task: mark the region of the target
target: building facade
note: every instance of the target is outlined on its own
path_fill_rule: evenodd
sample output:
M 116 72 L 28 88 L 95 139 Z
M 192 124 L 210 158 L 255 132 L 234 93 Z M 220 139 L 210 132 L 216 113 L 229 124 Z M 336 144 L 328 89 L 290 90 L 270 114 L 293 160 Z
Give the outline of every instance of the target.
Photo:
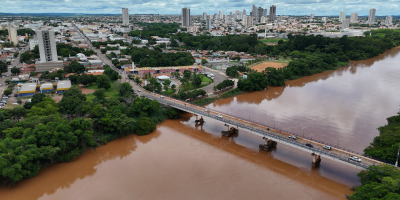
M 358 13 L 352 13 L 350 18 L 350 22 L 353 23 L 357 23 L 358 21 Z
M 219 19 L 221 19 L 222 21 L 223 17 L 223 11 L 219 11 Z
M 339 17 L 339 22 L 341 22 L 346 19 L 346 12 L 342 11 L 341 10 Z
M 385 24 L 387 25 L 391 25 L 392 23 L 392 16 L 387 16 L 385 20 Z
M 40 56 L 40 62 L 45 62 L 58 61 L 57 54 L 54 31 L 45 27 L 40 30 L 37 30 L 36 33 L 38 39 L 38 43 Z
M 190 9 L 188 8 L 182 8 L 182 26 L 189 27 L 190 25 Z
M 212 25 L 211 20 L 207 20 L 206 26 L 208 30 L 211 30 L 212 29 Z
M 341 29 L 344 29 L 349 28 L 350 24 L 350 20 L 348 19 L 346 19 L 342 21 Z
M 15 27 L 13 27 L 9 22 L 8 27 L 9 41 L 15 45 L 17 45 L 19 43 L 17 35 L 17 31 Z
M 123 25 L 129 25 L 129 15 L 128 8 L 122 8 L 122 21 Z
M 207 13 L 205 12 L 203 12 L 203 20 L 207 20 Z
M 376 10 L 375 8 L 371 8 L 369 12 L 368 22 L 369 24 L 373 24 L 375 22 L 375 18 Z
M 270 8 L 270 12 L 269 21 L 274 21 L 275 20 L 276 12 L 276 6 L 274 5 L 273 4 Z

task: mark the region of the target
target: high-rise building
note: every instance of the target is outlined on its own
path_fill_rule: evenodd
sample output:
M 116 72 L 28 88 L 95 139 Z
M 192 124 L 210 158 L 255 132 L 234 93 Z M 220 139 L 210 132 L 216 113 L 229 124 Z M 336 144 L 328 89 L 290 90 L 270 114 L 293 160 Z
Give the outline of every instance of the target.
M 208 30 L 211 30 L 212 27 L 211 20 L 207 20 L 207 22 L 206 26 Z
M 310 14 L 310 18 L 312 19 L 316 16 L 314 14 Z
M 266 9 L 265 7 L 263 14 L 263 16 L 267 17 L 268 11 L 267 7 Z
M 123 25 L 129 25 L 129 15 L 128 8 L 122 8 L 122 21 Z
M 368 22 L 369 24 L 373 24 L 375 22 L 375 18 L 376 10 L 375 8 L 371 8 L 369 12 Z
M 350 19 L 350 23 L 357 23 L 358 21 L 358 13 L 352 13 Z
M 229 15 L 225 15 L 225 24 L 229 24 L 230 22 L 230 20 L 229 17 L 230 19 Z
M 246 16 L 246 10 L 244 9 L 242 13 L 243 16 Z
M 8 25 L 8 31 L 9 39 L 10 43 L 14 43 L 12 44 L 17 45 L 19 43 L 17 35 L 17 31 L 15 27 L 13 27 L 9 22 Z
M 274 5 L 273 4 L 270 8 L 270 14 L 269 19 L 270 21 L 274 21 L 275 20 L 276 12 L 276 6 Z
M 247 17 L 247 22 L 246 27 L 250 27 L 253 26 L 254 17 L 248 16 Z
M 231 11 L 229 14 L 229 20 L 232 21 L 233 16 Z
M 392 16 L 387 16 L 385 20 L 385 24 L 387 25 L 391 25 L 392 23 Z
M 54 31 L 44 26 L 41 30 L 37 30 L 36 32 L 38 40 L 39 51 L 40 55 L 40 61 L 43 62 L 58 61 L 57 54 Z
M 235 12 L 235 19 L 240 19 L 240 12 L 241 11 L 237 10 Z
M 321 21 L 322 20 L 324 22 L 328 21 L 327 20 L 327 17 L 322 17 Z
M 252 7 L 252 15 L 251 16 L 255 18 L 257 17 L 257 8 L 254 4 Z
M 203 12 L 203 20 L 207 20 L 207 13 L 205 12 Z
M 342 22 L 341 28 L 344 29 L 349 28 L 350 22 L 350 20 L 348 19 L 344 19 Z
M 267 18 L 265 16 L 261 16 L 260 23 L 266 23 Z
M 345 18 L 346 20 L 346 12 L 345 11 L 341 11 L 339 17 L 339 22 L 342 22 Z
M 283 21 L 283 16 L 279 16 L 279 21 Z
M 243 12 L 239 12 L 239 20 L 242 20 L 243 18 Z
M 182 8 L 182 26 L 187 27 L 191 26 L 190 25 L 190 9 L 188 8 Z
M 256 22 L 261 22 L 261 17 L 262 17 L 264 13 L 264 9 L 262 7 L 258 7 L 257 11 L 257 15 Z
M 219 19 L 223 19 L 224 15 L 223 16 L 223 11 L 219 11 Z

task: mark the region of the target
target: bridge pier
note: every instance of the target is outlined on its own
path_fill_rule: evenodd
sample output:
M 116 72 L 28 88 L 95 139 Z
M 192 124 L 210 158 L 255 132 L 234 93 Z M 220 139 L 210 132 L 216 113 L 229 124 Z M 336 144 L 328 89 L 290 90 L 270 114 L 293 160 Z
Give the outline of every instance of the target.
M 265 137 L 263 137 L 265 143 L 264 144 L 260 144 L 259 147 L 261 150 L 268 151 L 272 148 L 277 146 L 277 142 L 272 140 Z
M 227 124 L 225 124 L 223 125 L 227 127 L 227 131 L 221 131 L 222 135 L 228 137 L 229 137 L 235 134 L 238 134 L 238 129 L 237 129 L 233 127 L 229 128 L 229 125 Z
M 314 157 L 313 158 L 312 167 L 319 167 L 321 162 L 321 160 L 320 155 L 318 155 L 314 153 L 313 153 L 310 155 Z
M 201 115 L 200 120 L 198 120 L 198 115 L 196 114 L 193 115 L 196 116 L 195 124 L 197 125 L 198 124 L 202 125 L 205 121 L 204 120 Z

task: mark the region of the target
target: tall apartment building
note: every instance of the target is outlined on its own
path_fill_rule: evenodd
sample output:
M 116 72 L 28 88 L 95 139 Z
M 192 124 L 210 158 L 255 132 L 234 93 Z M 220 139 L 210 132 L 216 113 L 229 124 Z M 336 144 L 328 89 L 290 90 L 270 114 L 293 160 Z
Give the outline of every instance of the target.
M 229 24 L 230 23 L 230 19 L 229 15 L 225 15 L 225 21 L 224 19 L 225 24 Z
M 264 9 L 262 7 L 258 7 L 257 12 L 257 16 L 256 20 L 257 22 L 261 22 L 261 17 L 262 17 L 264 13 Z
M 203 20 L 207 20 L 207 13 L 205 12 L 203 12 Z
M 9 23 L 8 24 L 8 29 L 9 41 L 13 43 L 15 45 L 17 45 L 19 43 L 18 39 L 17 32 L 16 28 L 14 27 Z
M 243 16 L 243 20 L 242 22 L 243 26 L 245 26 L 247 28 L 253 26 L 253 22 L 254 18 L 251 16 Z
M 187 27 L 191 26 L 190 25 L 190 9 L 188 8 L 182 8 L 182 26 Z
M 341 22 L 346 19 L 346 12 L 345 11 L 341 11 L 339 17 L 339 22 Z
M 350 23 L 357 23 L 358 21 L 358 13 L 352 13 L 350 19 Z
M 254 4 L 252 7 L 252 15 L 251 16 L 255 18 L 257 17 L 257 8 Z
M 231 11 L 229 14 L 229 20 L 232 21 L 233 15 Z
M 244 9 L 242 13 L 243 16 L 246 16 L 246 10 Z
M 212 29 L 212 25 L 211 20 L 207 20 L 206 27 L 209 31 L 210 30 Z
M 122 8 L 122 21 L 123 25 L 129 25 L 129 15 L 128 8 Z
M 327 17 L 322 17 L 321 21 L 322 20 L 324 22 L 328 21 L 327 20 Z
M 387 16 L 385 20 L 385 24 L 387 25 L 391 25 L 392 23 L 392 16 Z
M 261 16 L 260 23 L 266 23 L 267 19 L 265 16 Z
M 35 66 L 36 70 L 36 72 L 40 72 L 51 71 L 52 69 L 59 68 L 63 68 L 63 62 L 58 60 L 56 45 L 54 31 L 50 29 L 47 27 L 43 27 L 40 29 L 36 30 L 36 32 L 38 43 L 40 58 L 40 62 L 36 62 Z
M 350 24 L 350 20 L 348 19 L 344 19 L 342 22 L 341 28 L 344 29 L 349 28 Z
M 239 16 L 238 19 L 241 20 L 243 19 L 243 12 L 239 12 Z
M 375 8 L 371 8 L 369 12 L 368 22 L 369 24 L 373 24 L 375 22 L 375 18 L 376 10 Z
M 265 8 L 263 14 L 263 16 L 267 17 L 268 16 L 267 13 L 268 15 L 268 10 L 269 9 Z
M 269 21 L 274 21 L 275 20 L 276 12 L 276 6 L 274 5 L 273 4 L 270 8 L 270 12 Z
M 237 10 L 235 12 L 235 19 L 240 19 L 240 12 L 241 11 Z
M 310 17 L 312 20 L 315 16 L 315 14 L 311 14 Z
M 219 19 L 223 19 L 224 15 L 223 16 L 223 11 L 219 11 Z

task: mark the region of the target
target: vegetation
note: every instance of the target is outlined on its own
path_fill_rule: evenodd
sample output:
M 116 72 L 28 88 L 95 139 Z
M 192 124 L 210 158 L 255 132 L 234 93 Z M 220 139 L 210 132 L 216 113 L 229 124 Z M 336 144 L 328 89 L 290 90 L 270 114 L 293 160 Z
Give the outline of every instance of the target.
M 192 102 L 192 103 L 197 105 L 204 106 L 211 103 L 215 101 L 217 99 L 214 97 L 210 97 L 212 98 L 205 98 L 198 100 Z
M 0 74 L 8 71 L 7 64 L 4 62 L 0 60 Z
M 378 128 L 379 132 L 379 136 L 375 137 L 373 141 L 364 151 L 365 154 L 372 157 L 386 161 L 393 164 L 395 163 L 400 143 L 400 112 L 398 112 L 396 116 L 394 116 L 387 118 L 388 125 L 383 126 Z
M 197 90 L 194 90 L 186 92 L 181 91 L 177 94 L 174 94 L 170 96 L 177 99 L 185 100 L 189 99 L 191 102 L 194 99 L 205 96 L 206 95 L 206 91 L 205 91 L 201 89 Z
M 35 94 L 30 102 L 25 103 L 24 107 L 19 106 L 12 109 L 4 109 L 0 111 L 0 179 L 2 183 L 15 183 L 23 178 L 35 176 L 42 167 L 53 163 L 71 161 L 88 149 L 97 147 L 122 136 L 134 133 L 141 135 L 147 134 L 154 130 L 157 124 L 167 117 L 175 118 L 179 117 L 179 111 L 162 109 L 160 103 L 146 98 L 131 98 L 109 99 L 105 98 L 104 91 L 96 92 L 96 101 L 87 101 L 86 96 L 75 86 L 64 92 L 62 100 L 58 104 L 52 99 L 43 94 Z M 97 101 L 103 99 L 104 106 Z M 132 94 L 124 94 L 125 98 Z
M 244 93 L 239 89 L 237 88 L 232 90 L 231 90 L 225 93 L 220 96 L 222 99 L 228 98 L 242 94 Z
M 176 23 L 164 24 L 166 23 L 137 23 L 138 26 L 143 27 L 143 30 L 138 30 L 129 32 L 129 36 L 138 37 L 145 38 L 143 39 L 152 40 L 151 36 L 168 37 L 170 37 L 169 33 L 176 33 L 178 28 L 179 29 L 180 29 L 180 25 Z
M 400 200 L 400 170 L 393 166 L 384 164 L 376 166 L 371 166 L 366 170 L 361 171 L 357 175 L 362 185 L 355 188 L 355 192 L 348 199 L 355 200 L 364 200 L 368 199 L 385 200 Z

